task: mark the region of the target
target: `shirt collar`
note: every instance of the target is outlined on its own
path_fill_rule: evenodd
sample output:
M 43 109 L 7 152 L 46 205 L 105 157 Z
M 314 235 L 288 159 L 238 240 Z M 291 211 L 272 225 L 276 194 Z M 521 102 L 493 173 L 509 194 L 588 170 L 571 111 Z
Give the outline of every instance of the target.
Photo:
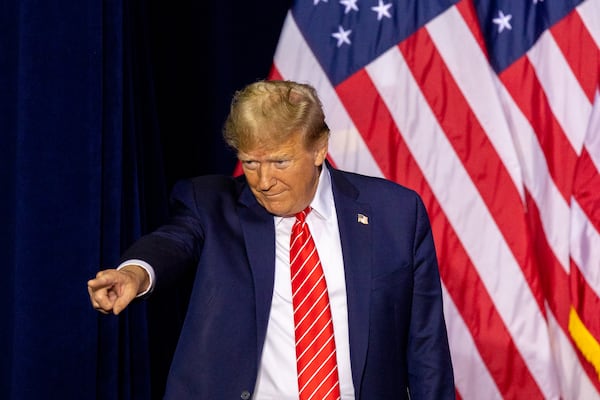
M 334 211 L 333 206 L 333 195 L 330 174 L 325 162 L 323 163 L 322 170 L 320 174 L 317 189 L 314 197 L 310 204 L 313 210 L 312 211 L 319 215 L 319 217 L 326 220 L 329 219 Z

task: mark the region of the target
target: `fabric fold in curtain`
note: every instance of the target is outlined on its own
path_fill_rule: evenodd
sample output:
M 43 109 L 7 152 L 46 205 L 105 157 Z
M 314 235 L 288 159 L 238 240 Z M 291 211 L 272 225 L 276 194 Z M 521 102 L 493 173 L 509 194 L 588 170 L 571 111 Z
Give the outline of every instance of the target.
M 123 26 L 139 22 L 140 5 L 134 2 L 98 0 L 82 2 L 13 0 L 4 2 L 0 14 L 0 157 L 2 161 L 1 234 L 2 274 L 0 296 L 5 313 L 0 331 L 0 399 L 62 398 L 67 399 L 149 399 L 151 395 L 149 351 L 145 302 L 136 304 L 118 317 L 100 315 L 91 308 L 85 283 L 101 268 L 113 267 L 121 251 L 162 216 L 158 210 L 167 208 L 157 125 L 153 121 L 139 116 L 154 106 L 149 72 L 128 49 L 144 50 L 143 36 Z M 151 217 L 145 214 L 149 207 L 154 211 Z

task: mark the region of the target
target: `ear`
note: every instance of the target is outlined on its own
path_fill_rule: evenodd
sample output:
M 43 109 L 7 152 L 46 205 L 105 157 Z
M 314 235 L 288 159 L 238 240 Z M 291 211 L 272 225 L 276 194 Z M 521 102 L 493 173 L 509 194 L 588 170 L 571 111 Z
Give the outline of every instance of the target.
M 328 151 L 328 139 L 329 138 L 325 137 L 317 145 L 315 149 L 315 166 L 321 166 L 326 158 Z

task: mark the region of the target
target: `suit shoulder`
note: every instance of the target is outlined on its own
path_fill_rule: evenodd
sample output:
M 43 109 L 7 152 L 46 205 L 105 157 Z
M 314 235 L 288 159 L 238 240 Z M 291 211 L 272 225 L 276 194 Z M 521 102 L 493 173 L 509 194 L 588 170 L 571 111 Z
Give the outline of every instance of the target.
M 339 171 L 349 182 L 357 188 L 362 196 L 374 197 L 391 196 L 395 198 L 399 197 L 409 199 L 420 199 L 419 195 L 415 190 L 385 178 L 372 176 L 346 171 Z

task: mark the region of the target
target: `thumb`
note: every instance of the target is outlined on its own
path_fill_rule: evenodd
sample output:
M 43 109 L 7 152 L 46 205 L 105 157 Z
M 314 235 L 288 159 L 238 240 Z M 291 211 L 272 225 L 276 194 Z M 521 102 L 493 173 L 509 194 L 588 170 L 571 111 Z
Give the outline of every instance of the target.
M 118 315 L 119 314 L 128 306 L 132 299 L 122 296 L 118 298 L 117 298 L 113 306 L 113 311 L 114 315 Z
M 116 316 L 125 309 L 137 295 L 137 291 L 132 287 L 135 285 L 125 285 L 122 289 L 121 293 L 116 299 L 113 306 L 113 312 Z

